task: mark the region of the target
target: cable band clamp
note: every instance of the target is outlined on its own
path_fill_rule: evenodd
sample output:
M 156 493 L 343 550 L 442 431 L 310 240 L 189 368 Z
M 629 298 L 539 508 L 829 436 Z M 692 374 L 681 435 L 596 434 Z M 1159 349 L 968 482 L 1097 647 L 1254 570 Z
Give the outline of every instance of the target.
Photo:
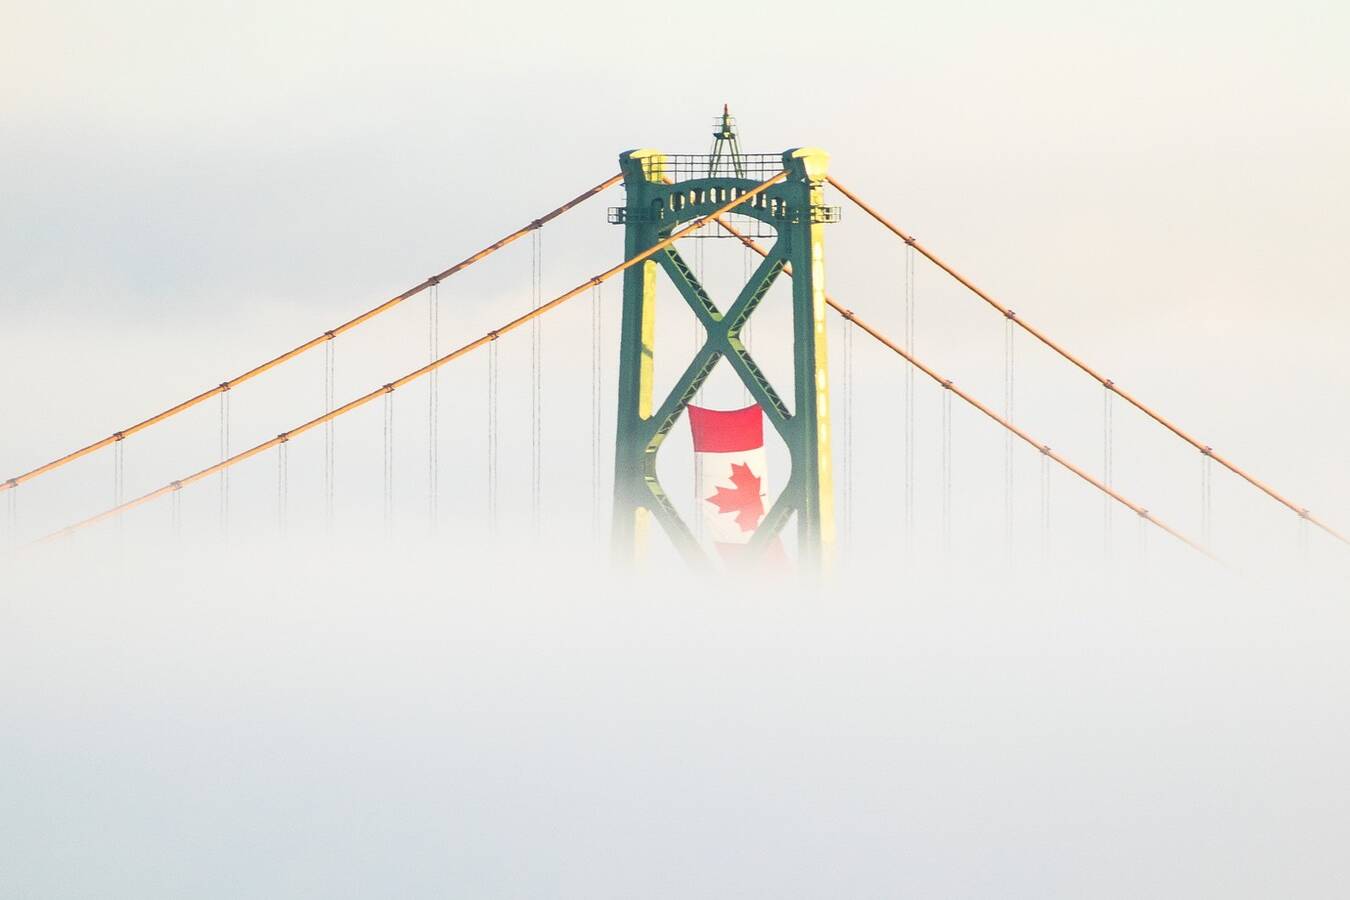
M 1213 452 L 1212 447 L 1208 446 L 1205 446 L 1200 449 L 1201 454 L 1206 457 L 1213 457 Z
M 115 442 L 122 442 L 125 438 L 125 434 L 120 431 L 114 433 L 112 437 Z
M 1010 320 L 1016 318 L 1016 312 L 1010 309 L 1005 309 L 1004 312 L 1005 317 Z
M 222 393 L 227 392 L 231 390 L 231 386 L 230 382 L 226 381 L 221 383 L 218 388 Z
M 395 388 L 394 383 L 386 383 L 383 387 L 384 392 L 388 394 L 394 392 Z
M 170 483 L 170 486 L 173 491 L 180 491 L 183 489 L 183 485 L 181 481 L 175 480 Z
M 9 478 L 6 482 L 6 486 L 9 488 L 16 488 L 19 486 L 19 482 L 17 478 Z
M 942 382 L 942 387 L 946 390 L 951 390 L 953 386 L 952 380 L 947 379 Z
M 903 238 L 904 243 L 912 247 L 916 244 L 916 238 L 913 236 L 907 236 Z
M 278 442 L 283 444 L 289 441 L 289 432 L 278 434 L 277 438 Z
M 324 332 L 325 335 L 330 342 L 335 339 L 337 335 L 335 330 L 329 330 Z
M 495 330 L 487 332 L 487 336 L 490 341 L 496 341 L 500 336 L 499 332 Z
M 1115 390 L 1114 382 L 1109 379 L 1105 379 L 1102 383 L 1106 390 L 1114 392 Z

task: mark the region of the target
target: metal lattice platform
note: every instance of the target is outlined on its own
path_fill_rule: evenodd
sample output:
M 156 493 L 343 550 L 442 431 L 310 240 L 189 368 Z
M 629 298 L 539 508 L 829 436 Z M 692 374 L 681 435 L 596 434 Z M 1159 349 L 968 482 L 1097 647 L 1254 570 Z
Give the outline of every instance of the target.
M 725 178 L 743 178 L 759 182 L 766 180 L 783 170 L 782 154 L 742 154 L 738 155 L 690 154 L 668 154 L 652 162 L 652 174 L 656 177 L 669 179 L 676 182 L 710 177 Z

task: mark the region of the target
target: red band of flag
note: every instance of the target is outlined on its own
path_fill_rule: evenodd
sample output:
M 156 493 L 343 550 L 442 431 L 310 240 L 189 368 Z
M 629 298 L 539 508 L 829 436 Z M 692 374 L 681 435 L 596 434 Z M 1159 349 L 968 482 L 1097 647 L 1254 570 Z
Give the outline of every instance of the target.
M 757 404 L 736 410 L 715 410 L 689 405 L 688 409 L 694 449 L 697 453 L 722 453 L 752 450 L 763 446 L 763 413 Z

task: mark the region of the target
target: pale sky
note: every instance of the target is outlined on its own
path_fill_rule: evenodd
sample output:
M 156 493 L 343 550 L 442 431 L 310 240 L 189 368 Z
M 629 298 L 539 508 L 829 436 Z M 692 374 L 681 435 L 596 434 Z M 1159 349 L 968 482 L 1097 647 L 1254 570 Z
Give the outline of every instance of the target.
M 1342 4 L 946 4 L 940 8 L 839 4 L 768 10 L 733 5 L 517 7 L 449 4 L 61 3 L 14 7 L 0 42 L 0 127 L 6 152 L 0 264 L 7 380 L 45 378 L 43 392 L 8 394 L 3 464 L 17 471 L 204 388 L 418 281 L 613 171 L 616 153 L 637 146 L 703 152 L 711 116 L 727 101 L 740 118 L 747 151 L 815 144 L 832 152 L 834 173 L 1020 313 L 1206 439 L 1317 511 L 1350 510 L 1345 431 L 1334 410 L 1350 390 L 1343 358 L 1347 265 L 1338 239 L 1350 226 L 1347 16 Z M 1000 396 L 1000 320 L 934 277 L 927 307 L 970 311 L 969 317 L 918 333 L 930 361 L 993 402 Z M 894 329 L 893 245 L 852 209 L 831 235 L 830 289 Z M 619 235 L 598 221 L 616 191 L 548 233 L 546 289 L 557 292 L 614 261 Z M 1025 405 L 1082 387 L 1084 405 L 1045 412 L 1044 440 L 1099 457 L 1098 397 L 1069 369 L 1049 369 L 1042 382 L 1024 374 Z M 469 284 L 457 308 L 485 329 L 529 277 L 525 249 Z M 411 368 L 394 352 L 340 388 L 345 397 Z M 173 477 L 146 472 L 145 488 Z

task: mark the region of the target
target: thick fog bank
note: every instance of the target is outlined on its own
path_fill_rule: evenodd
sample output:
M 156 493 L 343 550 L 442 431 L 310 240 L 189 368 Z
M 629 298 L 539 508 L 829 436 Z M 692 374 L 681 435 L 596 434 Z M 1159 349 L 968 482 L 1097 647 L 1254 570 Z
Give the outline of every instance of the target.
M 1055 574 L 933 559 L 852 566 L 818 585 L 784 574 L 694 577 L 669 572 L 598 574 L 586 550 L 500 553 L 436 541 L 394 550 L 372 545 L 181 547 L 99 554 L 62 546 L 6 561 L 0 634 L 0 895 L 19 897 L 421 897 L 960 896 L 964 897 L 1335 896 L 1346 875 L 1339 837 L 1346 832 L 1350 619 L 1342 585 L 1297 570 L 1259 584 L 1221 569 L 1181 574 L 1093 564 Z

